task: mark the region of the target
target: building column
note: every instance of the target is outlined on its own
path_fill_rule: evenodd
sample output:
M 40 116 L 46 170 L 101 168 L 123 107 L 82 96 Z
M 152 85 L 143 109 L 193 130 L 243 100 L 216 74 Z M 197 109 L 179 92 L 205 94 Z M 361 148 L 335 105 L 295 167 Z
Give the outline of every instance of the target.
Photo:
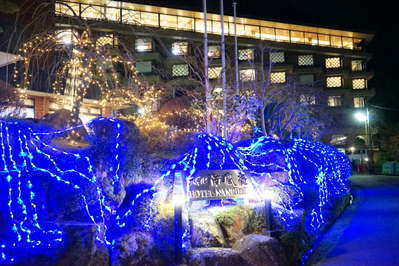
M 34 99 L 34 115 L 35 119 L 41 119 L 44 115 L 48 114 L 49 108 L 49 99 L 45 97 L 37 96 L 36 96 L 32 99 Z

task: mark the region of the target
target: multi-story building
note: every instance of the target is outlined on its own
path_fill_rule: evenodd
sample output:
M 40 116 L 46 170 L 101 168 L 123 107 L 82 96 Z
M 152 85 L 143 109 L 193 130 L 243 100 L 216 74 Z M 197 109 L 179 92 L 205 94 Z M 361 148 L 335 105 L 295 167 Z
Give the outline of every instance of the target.
M 352 144 L 352 138 L 364 135 L 362 127 L 353 120 L 353 114 L 356 109 L 364 108 L 367 100 L 374 95 L 374 90 L 368 87 L 368 81 L 374 75 L 366 66 L 371 57 L 365 50 L 366 46 L 373 38 L 372 34 L 322 27 L 310 26 L 239 17 L 234 21 L 233 16 L 224 16 L 224 31 L 226 36 L 227 54 L 234 58 L 234 35 L 238 36 L 239 75 L 243 86 L 246 82 L 258 79 L 259 68 L 263 67 L 260 61 L 260 53 L 266 52 L 264 64 L 274 64 L 269 78 L 272 84 L 283 84 L 293 80 L 300 84 L 307 84 L 321 88 L 326 96 L 322 98 L 310 97 L 309 104 L 323 105 L 331 109 L 340 125 L 333 129 L 327 140 L 338 146 L 347 147 Z M 136 69 L 148 80 L 154 82 L 188 78 L 194 74 L 184 58 L 198 56 L 196 47 L 203 42 L 204 24 L 204 16 L 202 12 L 126 2 L 98 0 L 76 0 L 74 1 L 56 1 L 54 8 L 55 24 L 64 42 L 68 44 L 74 41 L 74 33 L 84 31 L 88 25 L 99 43 L 100 42 L 115 46 L 122 44 L 135 53 Z M 208 75 L 214 87 L 218 89 L 221 68 L 220 51 L 221 19 L 219 14 L 207 14 L 207 25 L 209 36 L 209 51 L 208 56 L 212 59 Z M 46 100 L 48 106 L 54 105 L 54 100 Z M 108 114 L 110 110 L 102 110 L 102 114 Z M 50 109 L 43 108 L 41 115 Z M 259 47 L 268 47 L 261 51 Z

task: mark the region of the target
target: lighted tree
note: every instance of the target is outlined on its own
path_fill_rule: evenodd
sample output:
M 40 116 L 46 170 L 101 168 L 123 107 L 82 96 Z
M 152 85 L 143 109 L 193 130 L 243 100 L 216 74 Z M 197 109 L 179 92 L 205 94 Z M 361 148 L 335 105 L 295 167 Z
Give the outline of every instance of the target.
M 23 77 L 20 81 L 16 80 L 17 87 L 21 89 L 21 96 L 26 95 L 26 90 L 31 89 L 36 74 L 41 75 L 38 71 L 42 66 L 47 67 L 48 72 L 52 74 L 47 80 L 51 84 L 53 92 L 69 96 L 72 107 L 71 125 L 78 123 L 82 99 L 88 95 L 96 97 L 102 106 L 112 105 L 113 110 L 119 108 L 133 104 L 149 109 L 158 98 L 159 90 L 154 86 L 142 81 L 135 69 L 135 62 L 131 53 L 127 50 L 119 50 L 112 46 L 112 37 L 105 37 L 99 38 L 95 42 L 90 35 L 90 29 L 80 34 L 71 31 L 41 34 L 26 42 L 20 50 L 20 54 L 24 58 L 22 68 L 15 70 L 15 78 Z

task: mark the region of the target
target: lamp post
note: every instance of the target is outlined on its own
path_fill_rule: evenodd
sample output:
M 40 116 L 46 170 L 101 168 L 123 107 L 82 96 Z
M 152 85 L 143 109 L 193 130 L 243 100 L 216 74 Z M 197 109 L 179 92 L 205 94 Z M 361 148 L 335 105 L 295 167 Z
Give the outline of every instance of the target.
M 369 111 L 367 106 L 365 110 L 366 111 L 358 111 L 354 113 L 354 116 L 357 121 L 364 123 L 365 139 L 365 145 L 366 157 L 364 161 L 369 165 L 371 164 L 372 160 L 370 160 L 370 151 L 371 141 L 370 130 L 370 126 Z

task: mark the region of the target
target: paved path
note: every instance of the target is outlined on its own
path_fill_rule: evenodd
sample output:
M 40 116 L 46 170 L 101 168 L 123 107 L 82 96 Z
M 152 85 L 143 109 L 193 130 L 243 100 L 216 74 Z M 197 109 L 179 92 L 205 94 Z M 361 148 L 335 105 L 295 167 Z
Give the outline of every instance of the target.
M 384 266 L 399 265 L 399 176 L 394 177 L 388 176 L 380 176 L 360 175 L 351 177 L 352 182 L 354 201 L 332 227 L 325 234 L 316 248 L 308 263 L 310 265 L 335 265 L 344 266 L 348 265 L 363 266 Z

